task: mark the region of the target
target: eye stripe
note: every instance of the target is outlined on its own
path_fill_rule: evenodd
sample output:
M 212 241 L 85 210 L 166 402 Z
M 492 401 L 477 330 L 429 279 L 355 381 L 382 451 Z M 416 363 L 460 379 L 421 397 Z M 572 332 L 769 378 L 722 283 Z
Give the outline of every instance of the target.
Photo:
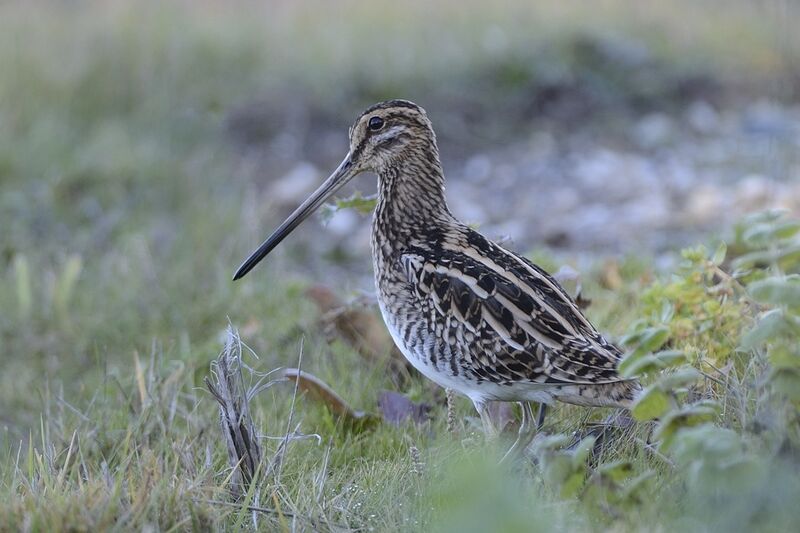
M 374 137 L 376 143 L 380 143 L 392 137 L 394 137 L 399 133 L 405 129 L 404 126 L 396 125 L 388 130 Z

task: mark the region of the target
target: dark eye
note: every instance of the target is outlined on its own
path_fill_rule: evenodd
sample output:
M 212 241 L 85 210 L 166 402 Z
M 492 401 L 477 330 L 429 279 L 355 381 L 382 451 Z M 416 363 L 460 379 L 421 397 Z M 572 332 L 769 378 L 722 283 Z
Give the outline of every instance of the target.
M 369 121 L 368 126 L 371 131 L 377 131 L 381 129 L 384 125 L 383 119 L 377 116 L 372 116 Z

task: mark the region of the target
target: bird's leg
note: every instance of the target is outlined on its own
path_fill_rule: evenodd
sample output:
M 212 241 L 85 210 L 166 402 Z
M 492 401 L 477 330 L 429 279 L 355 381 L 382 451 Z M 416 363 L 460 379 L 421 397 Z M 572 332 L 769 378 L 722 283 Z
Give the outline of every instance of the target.
M 487 439 L 495 439 L 499 434 L 499 432 L 495 426 L 493 421 L 490 415 L 487 403 L 482 401 L 473 401 L 474 405 L 480 416 L 484 430 Z
M 547 404 L 540 402 L 537 417 L 537 421 L 536 425 L 537 427 L 537 431 L 541 431 L 543 426 L 547 410 Z
M 522 412 L 522 419 L 517 438 L 513 445 L 506 453 L 500 461 L 501 464 L 511 457 L 523 453 L 532 440 L 536 433 L 536 429 L 534 426 L 534 418 L 529 402 L 519 402 Z

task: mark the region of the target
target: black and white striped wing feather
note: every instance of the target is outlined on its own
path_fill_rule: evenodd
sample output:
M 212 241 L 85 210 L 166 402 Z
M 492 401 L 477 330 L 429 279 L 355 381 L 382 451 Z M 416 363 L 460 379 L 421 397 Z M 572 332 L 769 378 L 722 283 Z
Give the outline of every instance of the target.
M 499 383 L 527 382 L 549 384 L 602 384 L 622 381 L 616 370 L 621 355 L 618 349 L 606 341 L 587 320 L 575 304 L 555 280 L 533 264 L 474 233 L 469 238 L 480 240 L 469 247 L 446 246 L 433 252 L 422 248 L 409 250 L 400 257 L 402 267 L 419 300 L 419 308 L 431 314 L 431 323 L 440 325 L 438 333 L 447 337 L 447 342 L 458 349 L 466 363 L 466 367 L 481 379 Z M 491 255 L 479 252 L 491 251 Z

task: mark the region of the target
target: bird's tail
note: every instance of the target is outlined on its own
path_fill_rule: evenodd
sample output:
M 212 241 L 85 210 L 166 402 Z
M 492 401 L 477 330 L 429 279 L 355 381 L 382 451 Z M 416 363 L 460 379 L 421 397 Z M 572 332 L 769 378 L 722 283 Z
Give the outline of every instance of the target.
M 629 409 L 642 392 L 641 384 L 636 379 L 592 385 L 574 385 L 566 386 L 553 394 L 556 399 L 563 402 L 590 407 L 619 407 Z

